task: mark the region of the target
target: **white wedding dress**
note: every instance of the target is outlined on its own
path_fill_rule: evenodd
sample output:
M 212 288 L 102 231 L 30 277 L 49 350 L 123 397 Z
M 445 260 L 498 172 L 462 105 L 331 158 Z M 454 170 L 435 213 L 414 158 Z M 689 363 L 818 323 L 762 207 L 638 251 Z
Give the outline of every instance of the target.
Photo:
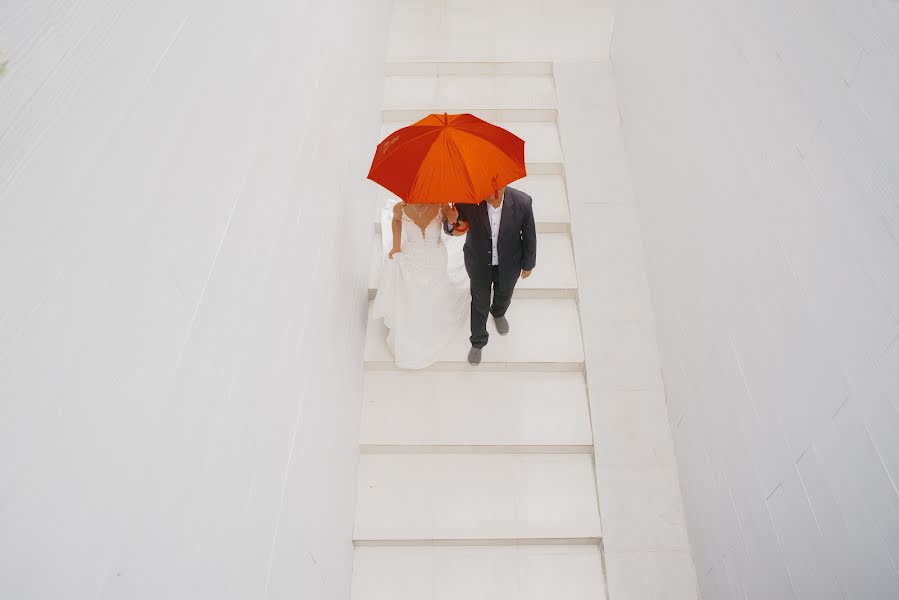
M 377 292 L 372 308 L 374 318 L 382 318 L 388 330 L 387 346 L 393 353 L 397 366 L 406 369 L 422 369 L 437 361 L 442 351 L 468 324 L 470 305 L 470 295 L 461 252 L 461 238 L 452 238 L 443 232 L 440 212 L 423 230 L 402 210 L 402 250 L 389 260 L 385 251 Z M 383 229 L 385 243 L 392 233 L 389 226 Z M 386 226 L 389 222 L 385 217 L 382 221 Z

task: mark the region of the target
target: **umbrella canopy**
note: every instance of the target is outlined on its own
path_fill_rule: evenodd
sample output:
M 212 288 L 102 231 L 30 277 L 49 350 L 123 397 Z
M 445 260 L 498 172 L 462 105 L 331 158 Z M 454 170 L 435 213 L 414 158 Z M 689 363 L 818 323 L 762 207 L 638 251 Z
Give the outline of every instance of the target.
M 433 114 L 390 135 L 378 145 L 368 177 L 408 203 L 477 203 L 494 193 L 497 189 L 526 176 L 524 153 L 524 141 L 510 132 L 467 113 L 451 115 L 439 115 Z

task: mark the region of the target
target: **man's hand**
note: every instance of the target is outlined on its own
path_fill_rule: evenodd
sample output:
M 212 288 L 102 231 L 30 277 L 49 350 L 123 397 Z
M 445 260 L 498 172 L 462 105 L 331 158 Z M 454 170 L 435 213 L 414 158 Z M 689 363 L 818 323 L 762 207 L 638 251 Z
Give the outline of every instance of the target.
M 392 259 L 394 255 L 401 252 L 401 248 L 392 248 L 388 255 L 388 259 Z
M 454 224 L 458 221 L 459 217 L 459 212 L 454 206 L 450 206 L 446 211 L 446 215 L 447 219 L 450 224 Z
M 529 277 L 530 276 L 532 271 L 528 270 L 522 270 L 520 276 L 521 279 L 525 279 Z

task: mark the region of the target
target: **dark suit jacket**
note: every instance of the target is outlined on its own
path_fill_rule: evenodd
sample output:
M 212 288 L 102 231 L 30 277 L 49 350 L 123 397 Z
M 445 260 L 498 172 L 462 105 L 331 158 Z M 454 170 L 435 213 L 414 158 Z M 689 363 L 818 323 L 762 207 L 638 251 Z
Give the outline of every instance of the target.
M 536 262 L 536 230 L 532 207 L 532 198 L 522 191 L 507 187 L 504 193 L 497 248 L 499 255 L 499 278 L 506 285 L 512 285 L 519 276 L 521 270 L 532 271 Z M 492 263 L 492 246 L 491 231 L 486 201 L 476 204 L 456 204 L 460 221 L 468 221 L 469 227 L 464 246 L 465 265 L 469 275 L 472 279 L 490 278 Z M 447 233 L 451 233 L 447 223 L 445 229 Z

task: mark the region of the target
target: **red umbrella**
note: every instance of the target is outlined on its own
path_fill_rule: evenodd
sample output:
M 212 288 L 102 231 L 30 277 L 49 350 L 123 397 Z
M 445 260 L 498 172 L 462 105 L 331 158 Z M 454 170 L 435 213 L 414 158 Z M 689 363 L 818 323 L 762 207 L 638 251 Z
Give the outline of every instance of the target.
M 439 115 L 433 114 L 390 135 L 378 145 L 368 177 L 408 203 L 477 203 L 494 193 L 497 189 L 526 176 L 524 153 L 524 141 L 510 132 L 467 113 L 454 115 Z

